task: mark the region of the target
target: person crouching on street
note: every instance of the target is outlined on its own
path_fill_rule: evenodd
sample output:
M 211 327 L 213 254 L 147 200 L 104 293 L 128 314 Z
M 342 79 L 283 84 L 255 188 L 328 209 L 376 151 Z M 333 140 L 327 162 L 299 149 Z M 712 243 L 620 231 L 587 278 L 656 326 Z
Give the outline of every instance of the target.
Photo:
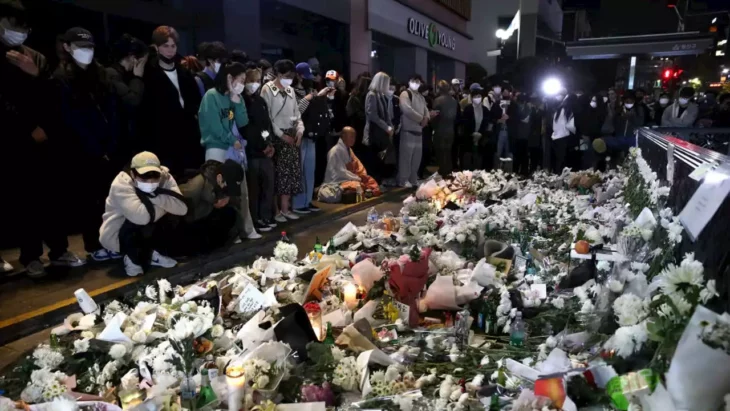
M 100 231 L 100 242 L 106 249 L 124 255 L 124 266 L 128 276 L 142 275 L 149 266 L 172 268 L 178 263 L 156 250 L 165 245 L 163 241 L 165 225 L 169 219 L 168 214 L 180 216 L 186 215 L 188 209 L 183 196 L 174 179 L 167 168 L 162 166 L 157 156 L 149 152 L 143 152 L 134 156 L 128 168 L 118 174 L 112 183 L 105 205 L 105 211 L 102 218 L 103 222 Z

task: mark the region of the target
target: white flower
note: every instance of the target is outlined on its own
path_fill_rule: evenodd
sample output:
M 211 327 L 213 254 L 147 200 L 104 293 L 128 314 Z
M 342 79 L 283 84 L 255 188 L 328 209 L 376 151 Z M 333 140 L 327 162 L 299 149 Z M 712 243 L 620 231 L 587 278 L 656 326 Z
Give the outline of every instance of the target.
M 706 284 L 706 288 L 700 292 L 700 299 L 704 305 L 710 300 L 715 297 L 719 296 L 715 286 L 716 282 L 713 278 L 713 280 L 709 280 Z
M 84 353 L 88 351 L 89 347 L 89 339 L 83 338 L 85 339 L 75 340 L 74 343 L 74 349 L 73 353 L 75 354 Z
M 534 359 L 530 357 L 527 357 L 523 359 L 522 362 L 525 366 L 529 367 L 534 363 Z
M 623 290 L 624 286 L 623 282 L 613 279 L 612 278 L 609 282 L 609 288 L 612 292 L 617 293 L 621 293 Z
M 86 330 L 94 326 L 96 319 L 96 314 L 90 314 L 83 316 L 79 321 L 78 326 L 77 324 L 77 329 L 81 329 Z
M 267 130 L 263 130 L 261 133 L 262 138 L 265 140 L 269 137 L 269 132 Z
M 183 303 L 180 307 L 180 311 L 184 312 L 182 313 L 187 313 L 191 311 L 191 307 L 189 303 Z
M 140 383 L 140 381 L 137 369 L 132 369 L 126 374 L 122 377 L 121 382 L 121 389 L 126 390 L 136 389 Z
M 145 296 L 150 299 L 153 300 L 157 300 L 158 296 L 158 293 L 155 287 L 151 285 L 147 285 L 145 289 Z
M 38 367 L 43 368 L 47 368 L 51 370 L 56 368 L 63 363 L 64 359 L 62 354 L 54 350 L 48 345 L 44 345 L 39 346 L 33 353 L 34 362 Z
M 360 376 L 355 357 L 346 357 L 339 362 L 335 369 L 332 383 L 340 387 L 346 391 L 355 391 L 359 386 Z
M 682 292 L 683 288 L 688 286 L 701 287 L 704 282 L 703 268 L 702 263 L 694 260 L 694 253 L 688 253 L 678 267 L 671 263 L 662 271 L 657 280 L 664 294 L 669 295 L 673 295 Z
M 127 348 L 122 344 L 114 344 L 110 349 L 109 354 L 113 359 L 117 360 L 123 358 L 126 354 L 127 352 Z
M 611 266 L 611 265 L 608 261 L 602 260 L 596 264 L 596 268 L 600 271 L 607 272 L 610 270 Z
M 298 249 L 296 245 L 292 243 L 287 243 L 282 241 L 278 241 L 276 245 L 273 253 L 276 260 L 288 263 L 293 263 L 296 261 L 298 253 Z
M 82 331 L 80 336 L 85 339 L 91 339 L 95 337 L 95 334 L 91 331 Z
M 610 339 L 604 344 L 604 348 L 608 350 L 614 350 L 616 354 L 624 358 L 627 358 L 635 352 L 639 351 L 648 338 L 648 334 L 646 328 L 646 322 L 642 322 L 632 326 L 620 327 Z
M 555 297 L 551 302 L 551 304 L 555 307 L 559 309 L 563 309 L 565 304 L 565 300 L 561 297 Z
M 581 309 L 581 314 L 590 314 L 594 312 L 595 308 L 591 300 L 589 299 L 584 301 L 582 306 Z
M 462 233 L 456 235 L 456 240 L 460 243 L 464 243 L 464 242 L 466 239 L 466 235 Z
M 44 408 L 45 409 L 56 411 L 76 411 L 79 409 L 76 401 L 70 398 L 64 397 L 55 397 L 51 403 Z
M 135 343 L 139 344 L 143 344 L 145 343 L 147 339 L 147 335 L 144 330 L 138 330 L 133 334 L 131 338 Z
M 269 383 L 269 377 L 265 375 L 260 375 L 256 380 L 256 384 L 258 388 L 266 388 Z
M 614 313 L 617 317 L 617 321 L 620 326 L 631 326 L 636 324 L 647 316 L 647 305 L 645 301 L 636 295 L 627 293 L 619 297 L 615 300 L 613 305 Z
M 545 342 L 546 347 L 551 349 L 556 347 L 558 342 L 557 338 L 556 338 L 553 336 L 548 336 Z
M 219 324 L 217 324 L 212 327 L 211 332 L 211 336 L 214 338 L 219 338 L 224 334 L 225 330 L 223 326 Z
M 332 355 L 335 361 L 341 361 L 344 357 L 345 359 L 345 351 L 341 349 L 334 345 L 332 345 L 331 350 Z

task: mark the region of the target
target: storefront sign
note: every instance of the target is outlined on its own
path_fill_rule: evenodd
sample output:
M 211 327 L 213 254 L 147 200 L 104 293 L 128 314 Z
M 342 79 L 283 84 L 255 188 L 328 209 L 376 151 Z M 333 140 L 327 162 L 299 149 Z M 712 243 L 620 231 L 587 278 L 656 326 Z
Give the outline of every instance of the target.
M 432 23 L 425 23 L 412 18 L 408 18 L 408 31 L 410 34 L 418 36 L 428 40 L 430 46 L 433 47 L 440 46 L 452 50 L 456 50 L 456 43 L 455 38 L 440 30 L 436 24 Z

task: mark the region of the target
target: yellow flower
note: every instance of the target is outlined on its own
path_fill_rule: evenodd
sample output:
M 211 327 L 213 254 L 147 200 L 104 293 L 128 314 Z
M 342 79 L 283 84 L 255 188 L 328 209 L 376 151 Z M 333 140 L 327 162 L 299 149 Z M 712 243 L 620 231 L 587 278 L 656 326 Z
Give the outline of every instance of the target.
M 399 311 L 392 302 L 388 302 L 388 303 L 384 305 L 384 314 L 387 319 L 392 323 L 396 321 L 399 317 Z

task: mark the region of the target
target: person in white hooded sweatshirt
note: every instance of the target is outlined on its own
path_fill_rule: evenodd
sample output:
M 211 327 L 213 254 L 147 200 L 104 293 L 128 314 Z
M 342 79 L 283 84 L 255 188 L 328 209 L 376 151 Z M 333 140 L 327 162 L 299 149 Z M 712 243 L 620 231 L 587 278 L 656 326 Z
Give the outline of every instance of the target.
M 577 144 L 575 135 L 576 131 L 574 112 L 575 103 L 577 99 L 575 95 L 569 94 L 562 102 L 553 115 L 552 147 L 554 156 L 554 166 L 553 171 L 559 174 L 567 164 L 567 159 L 569 150 L 574 150 Z

